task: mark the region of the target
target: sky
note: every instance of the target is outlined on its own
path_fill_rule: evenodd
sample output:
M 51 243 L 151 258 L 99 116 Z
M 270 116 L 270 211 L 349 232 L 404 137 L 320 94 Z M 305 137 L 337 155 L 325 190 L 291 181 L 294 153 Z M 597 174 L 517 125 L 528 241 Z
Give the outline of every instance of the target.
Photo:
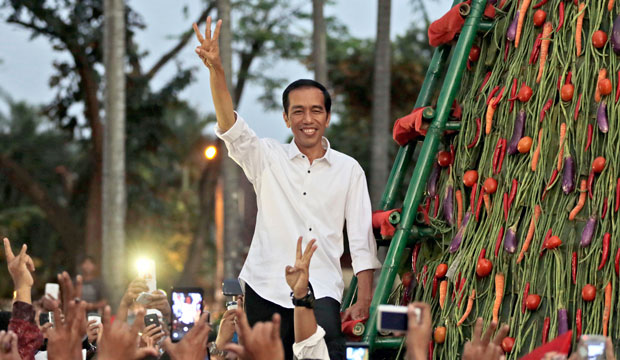
M 6 12 L 0 12 L 0 85 L 0 89 L 10 94 L 13 100 L 24 101 L 33 104 L 46 104 L 54 98 L 54 92 L 48 85 L 49 78 L 53 71 L 53 62 L 66 56 L 54 51 L 44 37 L 30 39 L 29 33 L 21 28 L 5 22 Z M 191 21 L 203 10 L 202 0 L 126 0 L 141 15 L 146 23 L 147 28 L 137 34 L 137 39 L 142 49 L 148 50 L 149 54 L 143 62 L 145 68 L 149 68 L 165 52 L 177 43 L 173 36 L 182 32 L 191 25 Z M 260 137 L 270 137 L 284 142 L 291 131 L 285 127 L 280 111 L 268 111 L 256 100 L 262 91 L 259 85 L 249 84 L 246 88 L 238 110 Z M 347 26 L 353 36 L 364 38 L 372 38 L 376 36 L 377 0 L 337 0 L 325 7 L 325 16 L 334 16 Z M 196 80 L 179 95 L 204 114 L 213 113 L 213 108 L 209 87 L 208 69 L 201 68 L 195 75 Z M 411 4 L 412 0 L 392 0 L 391 19 L 391 39 L 405 32 L 415 15 Z M 176 60 L 169 62 L 155 78 L 152 86 L 156 88 L 165 82 L 176 70 L 176 62 L 188 66 L 201 64 L 193 51 L 194 43 L 189 43 L 178 56 Z M 273 65 L 270 71 L 277 71 L 277 75 L 293 81 L 299 78 L 312 78 L 312 74 L 300 64 L 289 61 Z M 450 8 L 451 0 L 425 0 L 431 20 L 438 18 Z M 189 10 L 189 19 L 185 17 L 182 10 L 185 5 Z M 0 111 L 6 111 L 6 104 L 0 103 Z M 75 107 L 74 112 L 80 112 L 81 108 Z M 233 31 L 235 26 L 233 13 Z

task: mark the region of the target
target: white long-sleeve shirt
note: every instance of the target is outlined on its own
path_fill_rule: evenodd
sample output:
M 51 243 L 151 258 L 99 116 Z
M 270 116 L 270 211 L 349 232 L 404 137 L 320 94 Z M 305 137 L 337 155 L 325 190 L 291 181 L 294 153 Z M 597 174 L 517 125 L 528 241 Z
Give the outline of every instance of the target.
M 256 291 L 259 296 L 283 307 L 293 308 L 290 296 L 290 289 L 285 280 L 285 266 L 294 264 L 298 236 L 303 236 L 303 249 L 312 238 L 317 240 L 317 248 L 310 265 L 310 279 L 316 298 L 329 297 L 341 302 L 344 288 L 340 259 L 344 251 L 343 231 L 345 220 L 353 269 L 356 274 L 364 270 L 380 268 L 371 223 L 372 210 L 364 172 L 356 160 L 331 148 L 326 138 L 321 139 L 326 154 L 312 163 L 299 150 L 295 143 L 282 144 L 273 139 L 259 139 L 239 115 L 235 123 L 225 134 L 216 126 L 215 133 L 225 142 L 230 157 L 241 166 L 256 192 L 258 211 L 255 230 L 248 255 L 239 277 Z

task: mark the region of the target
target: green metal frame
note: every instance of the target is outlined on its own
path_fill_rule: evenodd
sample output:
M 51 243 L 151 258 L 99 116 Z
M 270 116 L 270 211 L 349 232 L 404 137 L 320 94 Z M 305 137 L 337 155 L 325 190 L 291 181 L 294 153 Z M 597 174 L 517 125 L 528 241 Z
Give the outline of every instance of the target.
M 409 241 L 418 206 L 422 197 L 431 168 L 439 145 L 440 139 L 445 129 L 451 106 L 459 89 L 463 71 L 474 39 L 477 33 L 486 2 L 486 0 L 473 0 L 470 13 L 465 22 L 444 79 L 433 119 L 424 140 L 403 204 L 400 223 L 391 241 L 389 248 L 373 298 L 370 309 L 370 316 L 367 322 L 363 340 L 371 349 L 400 346 L 402 339 L 381 339 L 376 345 L 377 335 L 376 325 L 377 321 L 376 312 L 378 305 L 387 302 L 399 265 L 401 257 Z M 414 149 L 412 143 L 400 149 L 393 168 L 382 200 L 382 209 L 386 210 L 392 207 Z M 445 63 L 449 54 L 449 48 L 443 47 L 436 50 L 428 70 L 426 78 L 417 100 L 416 107 L 424 106 L 430 103 L 434 92 L 434 88 L 442 74 L 443 63 Z

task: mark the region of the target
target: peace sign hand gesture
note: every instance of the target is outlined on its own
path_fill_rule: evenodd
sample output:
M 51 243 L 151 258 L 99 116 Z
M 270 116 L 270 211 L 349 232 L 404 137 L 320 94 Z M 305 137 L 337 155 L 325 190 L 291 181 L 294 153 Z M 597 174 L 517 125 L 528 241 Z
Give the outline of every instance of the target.
M 206 66 L 211 70 L 222 67 L 219 48 L 219 36 L 222 23 L 222 20 L 218 20 L 212 37 L 211 32 L 211 17 L 209 16 L 206 21 L 206 28 L 204 38 L 201 34 L 196 23 L 193 23 L 193 28 L 200 45 L 195 50 L 198 55 Z
M 294 298 L 302 298 L 308 293 L 309 271 L 310 261 L 314 252 L 316 251 L 317 247 L 315 244 L 316 239 L 312 239 L 307 245 L 305 250 L 302 254 L 301 246 L 302 248 L 302 237 L 299 237 L 297 243 L 296 260 L 294 266 L 286 266 L 285 273 L 286 281 L 293 292 Z
M 11 244 L 7 238 L 3 238 L 6 259 L 9 272 L 14 283 L 15 291 L 27 288 L 29 292 L 33 284 L 33 278 L 31 273 L 34 272 L 35 268 L 31 257 L 26 253 L 27 249 L 27 245 L 23 244 L 19 254 L 15 256 L 11 248 Z

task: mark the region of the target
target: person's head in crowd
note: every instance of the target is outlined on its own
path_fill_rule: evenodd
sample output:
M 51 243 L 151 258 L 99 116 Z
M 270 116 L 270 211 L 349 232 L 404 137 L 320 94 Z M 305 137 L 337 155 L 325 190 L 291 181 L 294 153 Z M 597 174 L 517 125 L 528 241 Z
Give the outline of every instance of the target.
M 93 278 L 97 276 L 98 267 L 97 266 L 95 259 L 91 256 L 85 256 L 82 260 L 80 264 L 80 271 L 85 280 L 88 280 Z

